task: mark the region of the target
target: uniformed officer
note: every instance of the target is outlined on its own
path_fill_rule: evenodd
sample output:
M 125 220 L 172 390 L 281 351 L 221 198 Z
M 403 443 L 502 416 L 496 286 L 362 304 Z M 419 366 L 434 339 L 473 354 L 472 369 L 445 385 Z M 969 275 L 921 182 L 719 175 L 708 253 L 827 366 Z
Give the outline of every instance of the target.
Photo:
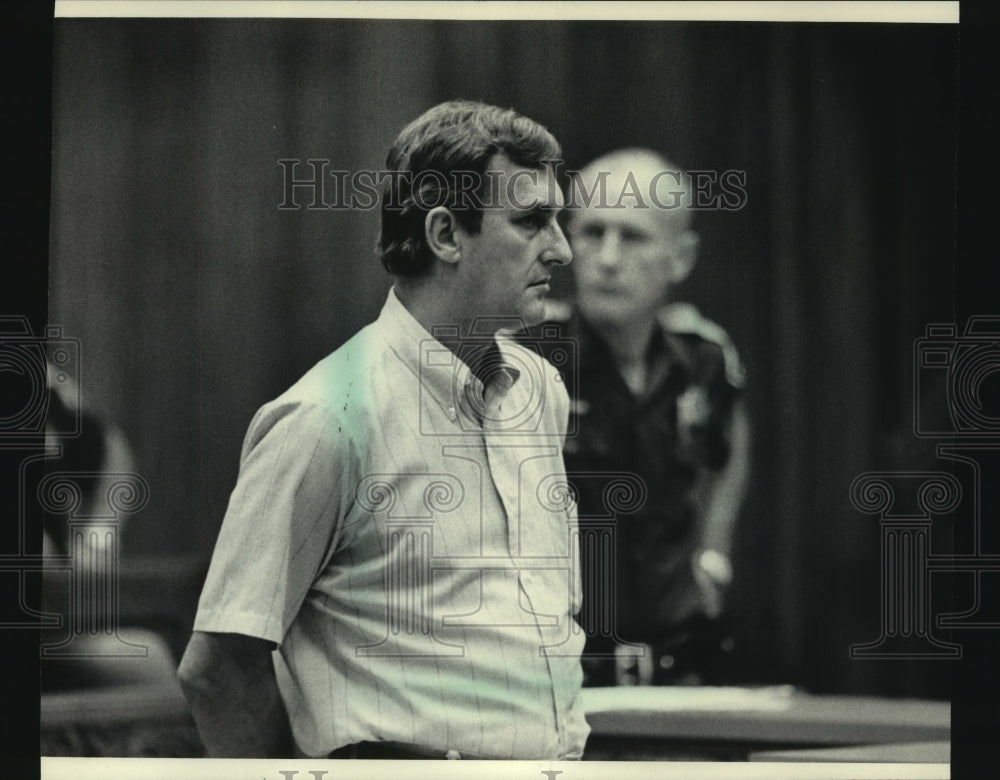
M 573 306 L 551 302 L 546 316 L 577 344 L 578 370 L 566 372 L 572 405 L 566 464 L 579 504 L 584 582 L 584 608 L 579 619 L 586 633 L 585 685 L 723 682 L 732 643 L 723 628 L 724 594 L 733 577 L 730 555 L 733 528 L 743 499 L 748 473 L 749 428 L 742 398 L 743 370 L 731 339 L 722 328 L 703 317 L 693 305 L 669 302 L 670 291 L 690 273 L 696 258 L 699 236 L 690 228 L 689 189 L 684 176 L 662 156 L 648 150 L 626 149 L 603 156 L 582 169 L 571 186 L 568 234 L 573 250 L 577 298 Z

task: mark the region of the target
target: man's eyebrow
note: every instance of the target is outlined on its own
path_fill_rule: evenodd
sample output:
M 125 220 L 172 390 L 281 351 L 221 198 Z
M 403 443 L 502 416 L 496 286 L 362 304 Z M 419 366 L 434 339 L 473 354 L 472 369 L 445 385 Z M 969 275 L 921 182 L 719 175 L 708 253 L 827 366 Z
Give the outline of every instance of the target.
M 539 214 L 543 214 L 547 215 L 552 214 L 557 216 L 566 208 L 562 205 L 541 201 L 537 201 L 531 205 L 518 211 L 517 219 L 529 219 Z

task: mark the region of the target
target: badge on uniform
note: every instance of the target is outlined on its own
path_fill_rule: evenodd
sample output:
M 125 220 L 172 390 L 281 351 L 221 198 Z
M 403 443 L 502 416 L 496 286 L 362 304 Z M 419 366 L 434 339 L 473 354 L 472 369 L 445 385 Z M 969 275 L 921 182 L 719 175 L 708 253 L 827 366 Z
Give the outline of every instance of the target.
M 710 404 L 704 388 L 697 386 L 691 386 L 680 395 L 677 400 L 677 419 L 679 428 L 685 430 L 705 426 L 708 422 L 710 411 Z
M 698 457 L 694 454 L 698 451 L 700 438 L 707 426 L 711 409 L 705 389 L 697 385 L 687 388 L 677 399 L 677 434 L 680 447 L 682 452 L 686 452 L 688 457 Z

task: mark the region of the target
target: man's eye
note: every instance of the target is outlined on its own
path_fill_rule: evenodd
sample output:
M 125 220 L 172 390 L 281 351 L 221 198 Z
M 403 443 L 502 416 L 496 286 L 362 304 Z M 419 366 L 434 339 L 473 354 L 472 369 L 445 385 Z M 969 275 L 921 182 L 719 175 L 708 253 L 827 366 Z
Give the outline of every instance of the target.
M 580 231 L 580 235 L 585 238 L 598 240 L 602 238 L 604 234 L 604 228 L 598 225 L 584 225 Z
M 624 242 L 641 242 L 646 239 L 646 235 L 642 232 L 628 229 L 621 230 L 621 240 Z
M 543 229 L 549 222 L 551 217 L 548 213 L 542 212 L 533 212 L 522 219 L 521 223 L 534 229 Z

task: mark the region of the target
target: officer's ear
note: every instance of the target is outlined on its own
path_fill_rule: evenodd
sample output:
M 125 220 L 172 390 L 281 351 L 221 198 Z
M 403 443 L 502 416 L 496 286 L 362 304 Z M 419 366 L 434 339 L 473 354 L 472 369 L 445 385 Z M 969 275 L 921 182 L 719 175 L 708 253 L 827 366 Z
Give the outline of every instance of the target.
M 682 282 L 689 276 L 696 263 L 700 239 L 697 233 L 691 230 L 685 230 L 673 239 L 670 260 L 672 270 L 671 283 L 676 284 Z
M 460 258 L 460 245 L 456 231 L 457 223 L 453 214 L 446 207 L 440 206 L 432 209 L 426 214 L 424 225 L 426 243 L 435 256 L 448 263 L 457 263 Z

